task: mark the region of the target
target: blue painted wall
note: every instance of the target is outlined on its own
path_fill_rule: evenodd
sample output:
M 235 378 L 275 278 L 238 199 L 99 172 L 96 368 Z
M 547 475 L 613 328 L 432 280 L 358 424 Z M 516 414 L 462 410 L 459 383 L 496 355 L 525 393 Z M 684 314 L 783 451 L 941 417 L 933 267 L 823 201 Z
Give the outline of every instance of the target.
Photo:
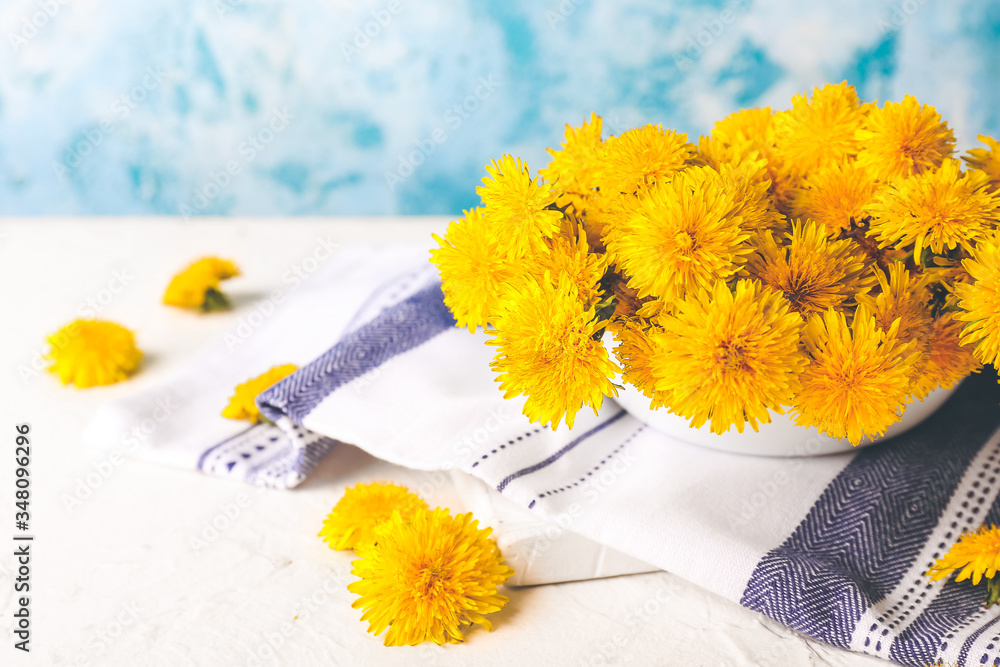
M 660 122 L 697 136 L 724 114 L 747 105 L 787 106 L 790 95 L 829 81 L 850 80 L 865 99 L 900 99 L 906 92 L 937 106 L 956 130 L 960 148 L 970 147 L 976 134 L 1000 132 L 1000 4 L 968 0 L 847 0 L 827 3 L 727 0 L 709 2 L 646 0 L 142 0 L 4 0 L 0 16 L 0 214 L 207 214 L 262 215 L 455 213 L 476 203 L 474 190 L 489 159 L 508 151 L 524 157 L 535 171 L 548 159 L 544 148 L 558 145 L 565 123 L 577 124 L 593 110 L 604 116 L 606 130 L 616 133 L 645 122 Z

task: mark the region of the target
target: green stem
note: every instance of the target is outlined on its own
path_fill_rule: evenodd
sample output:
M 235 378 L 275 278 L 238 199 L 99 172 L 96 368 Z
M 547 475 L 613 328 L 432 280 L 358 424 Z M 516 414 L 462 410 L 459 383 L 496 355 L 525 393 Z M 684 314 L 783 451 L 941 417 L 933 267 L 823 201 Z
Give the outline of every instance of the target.
M 205 293 L 205 299 L 201 308 L 203 312 L 212 312 L 226 310 L 230 309 L 230 303 L 224 294 L 213 288 L 208 288 Z
M 986 609 L 1000 602 L 1000 577 L 994 577 L 986 580 L 986 585 L 987 593 L 984 603 Z

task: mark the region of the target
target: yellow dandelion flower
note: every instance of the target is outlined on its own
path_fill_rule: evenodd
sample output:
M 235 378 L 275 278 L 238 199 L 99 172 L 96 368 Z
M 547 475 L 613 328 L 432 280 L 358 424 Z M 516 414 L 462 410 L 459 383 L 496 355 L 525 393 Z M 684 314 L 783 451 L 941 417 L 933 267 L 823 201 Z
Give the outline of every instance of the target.
M 602 140 L 602 119 L 593 112 L 589 121 L 585 122 L 578 128 L 570 127 L 567 123 L 561 150 L 546 149 L 552 156 L 552 160 L 547 167 L 539 172 L 544 179 L 556 188 L 559 193 L 558 205 L 563 206 L 571 203 L 577 212 L 582 212 L 593 203 L 594 189 L 598 183 L 598 174 L 603 161 L 604 146 Z
M 905 96 L 901 103 L 886 102 L 882 108 L 870 108 L 863 127 L 857 131 L 857 138 L 862 147 L 857 156 L 858 165 L 866 169 L 879 181 L 887 182 L 937 169 L 953 152 L 955 141 L 953 133 L 933 106 L 920 104 L 913 96 Z
M 833 438 L 847 438 L 855 447 L 865 436 L 874 437 L 883 434 L 888 426 L 897 421 L 909 394 L 909 376 L 917 355 L 912 350 L 912 344 L 899 341 L 896 323 L 886 333 L 879 327 L 875 318 L 864 305 L 859 305 L 850 328 L 844 314 L 833 310 L 811 316 L 806 326 L 804 338 L 812 360 L 800 376 L 802 387 L 795 401 L 796 424 L 815 427 Z
M 618 344 L 614 351 L 617 359 L 623 371 L 622 376 L 624 382 L 635 387 L 647 397 L 651 399 L 651 407 L 655 409 L 669 404 L 672 391 L 656 391 L 657 378 L 653 375 L 651 358 L 658 349 L 653 340 L 662 334 L 662 329 L 654 325 L 644 328 L 634 322 L 626 321 L 616 328 L 615 333 Z
M 828 236 L 835 237 L 843 230 L 850 230 L 855 223 L 861 223 L 868 215 L 864 207 L 872 202 L 881 187 L 867 170 L 857 166 L 854 161 L 826 165 L 805 176 L 800 186 L 791 191 L 789 206 L 793 216 L 816 221 L 824 226 Z
M 792 216 L 791 200 L 795 191 L 803 186 L 804 174 L 797 172 L 793 166 L 784 164 L 776 158 L 770 158 L 768 164 L 768 175 L 771 181 L 770 192 L 777 210 L 787 216 Z
M 664 332 L 652 338 L 656 348 L 650 358 L 652 374 L 657 378 L 655 390 L 670 392 L 670 410 L 691 420 L 692 427 L 698 428 L 710 419 L 712 433 L 724 433 L 733 425 L 741 434 L 747 422 L 756 431 L 759 424 L 771 422 L 770 409 L 781 414 L 785 405 L 789 405 L 799 388 L 798 375 L 807 362 L 799 344 L 803 322 L 779 293 L 754 281 L 740 279 L 732 292 L 724 281 L 717 281 L 710 292 L 697 290 L 675 304 L 675 313 L 658 318 Z
M 374 533 L 377 526 L 392 518 L 394 512 L 398 512 L 404 519 L 408 519 L 418 510 L 427 508 L 426 502 L 403 486 L 390 483 L 374 483 L 370 484 L 359 484 L 347 490 L 325 519 L 319 535 L 332 549 L 341 550 L 351 549 L 362 550 L 371 546 L 375 542 Z
M 634 318 L 645 302 L 638 298 L 638 291 L 629 287 L 625 281 L 616 273 L 611 273 L 609 282 L 610 292 L 605 298 L 613 299 L 615 310 L 609 322 L 609 330 L 614 331 L 626 321 Z M 642 319 L 647 320 L 652 319 L 638 316 Z
M 240 275 L 240 271 L 234 262 L 213 257 L 206 257 L 194 262 L 173 277 L 166 290 L 163 299 L 163 304 L 184 308 L 195 309 L 207 312 L 227 309 L 230 305 L 227 298 L 219 289 L 220 282 Z
M 770 107 L 765 107 L 740 110 L 733 113 L 715 123 L 712 130 L 712 138 L 731 145 L 737 143 L 741 140 L 747 140 L 757 148 L 763 150 L 770 146 L 773 142 L 774 136 L 774 115 Z
M 456 318 L 457 326 L 467 327 L 472 333 L 480 326 L 486 326 L 496 308 L 502 291 L 516 273 L 501 249 L 500 235 L 483 220 L 481 208 L 465 211 L 465 217 L 460 221 L 450 223 L 444 238 L 433 235 L 440 247 L 431 251 L 431 262 L 436 265 L 441 275 L 445 303 Z
M 852 306 L 856 295 L 865 292 L 875 285 L 875 279 L 866 261 L 866 255 L 850 238 L 832 242 L 826 235 L 823 227 L 813 222 L 795 221 L 792 225 L 792 233 L 786 234 L 787 244 L 781 246 L 773 234 L 769 233 L 760 238 L 756 254 L 752 255 L 748 263 L 750 274 L 784 295 L 793 310 L 805 316 L 815 312 Z
M 959 246 L 970 252 L 975 242 L 994 227 L 1000 204 L 1000 198 L 987 190 L 988 179 L 983 172 L 974 170 L 962 174 L 957 160 L 946 160 L 940 168 L 895 182 L 881 192 L 874 202 L 866 207 L 872 217 L 870 233 L 875 235 L 883 247 L 892 245 L 898 249 L 914 243 L 914 257 L 919 261 L 926 246 L 938 255 Z
M 963 266 L 968 272 L 973 282 L 969 283 L 959 282 L 955 284 L 955 292 L 960 310 L 953 317 L 966 323 L 961 338 L 962 345 L 973 345 L 975 355 L 982 363 L 1000 367 L 1000 236 L 994 235 L 976 245 L 972 257 L 963 261 Z
M 859 144 L 856 134 L 864 122 L 864 114 L 855 89 L 845 81 L 839 84 L 830 84 L 814 90 L 810 100 L 805 93 L 792 97 L 792 109 L 776 114 L 773 121 L 775 129 L 775 155 L 782 164 L 791 168 L 796 175 L 800 176 L 828 164 L 839 162 L 857 153 Z
M 777 146 L 777 133 L 780 127 L 782 132 L 788 132 L 792 123 L 788 117 L 779 124 L 775 122 L 778 116 L 769 107 L 738 111 L 716 123 L 712 131 L 711 145 L 699 144 L 708 165 L 718 168 L 727 162 L 736 165 L 751 161 L 764 161 L 764 170 L 756 176 L 755 180 L 768 182 L 775 209 L 784 214 L 789 214 L 788 201 L 791 192 L 801 178 L 801 170 L 793 169 L 793 165 L 784 163 L 788 158 Z M 819 101 L 823 107 L 825 95 L 820 95 Z M 786 115 L 791 112 L 779 112 Z
M 876 294 L 858 294 L 857 302 L 866 306 L 869 312 L 875 317 L 877 325 L 887 333 L 898 320 L 898 335 L 901 341 L 907 342 L 929 333 L 932 321 L 932 316 L 928 306 L 931 294 L 928 288 L 929 278 L 926 274 L 910 273 L 901 262 L 894 262 L 890 265 L 888 275 L 879 269 L 874 270 L 874 277 L 879 282 L 880 291 Z
M 603 254 L 606 250 L 603 239 L 603 225 L 600 219 L 600 194 L 595 192 L 594 197 L 588 203 L 589 208 L 583 212 L 579 212 L 572 206 L 568 206 L 564 211 L 564 215 L 559 232 L 551 238 L 562 236 L 566 238 L 575 238 L 578 231 L 582 228 L 588 245 L 593 253 Z
M 934 286 L 940 285 L 944 292 L 944 306 L 950 308 L 957 305 L 957 299 L 954 294 L 955 284 L 961 281 L 970 281 L 971 279 L 963 265 L 961 257 L 952 257 L 931 255 L 929 266 L 924 268 L 924 273 L 927 277 L 928 284 Z
M 482 179 L 484 185 L 477 188 L 477 193 L 481 197 L 484 207 L 481 214 L 494 233 L 502 256 L 510 260 L 524 256 L 534 249 L 540 248 L 545 238 L 549 238 L 558 231 L 562 218 L 561 211 L 548 208 L 556 202 L 556 192 L 542 183 L 540 178 L 531 178 L 528 166 L 510 155 L 504 155 L 500 161 L 494 160 L 486 168 L 489 176 Z
M 650 297 L 641 301 L 639 307 L 636 311 L 635 314 L 641 322 L 657 322 L 661 316 L 668 315 L 673 312 L 676 301 L 667 301 L 657 298 Z M 694 288 L 698 290 L 703 288 Z
M 716 137 L 700 136 L 698 143 L 698 154 L 690 160 L 690 166 L 708 166 L 720 172 L 725 164 L 737 167 L 750 164 L 755 183 L 767 181 L 770 186 L 770 178 L 767 159 L 762 156 L 762 151 L 750 141 L 741 136 L 732 143 L 728 143 Z
M 912 343 L 912 351 L 915 355 L 913 367 L 910 374 L 911 382 L 909 391 L 916 399 L 921 400 L 938 385 L 933 380 L 927 367 L 932 341 L 931 336 L 933 318 L 929 305 L 931 293 L 928 287 L 931 277 L 927 274 L 915 274 L 907 270 L 902 262 L 892 262 L 887 275 L 879 269 L 873 271 L 881 290 L 876 294 L 861 294 L 857 296 L 858 303 L 863 304 L 874 317 L 878 326 L 886 333 L 895 327 L 900 343 Z
M 619 370 L 609 357 L 598 336 L 606 323 L 597 320 L 595 310 L 582 300 L 576 287 L 565 275 L 554 281 L 547 275 L 543 280 L 526 282 L 509 291 L 494 332 L 488 344 L 498 346 L 498 352 L 491 364 L 506 398 L 527 394 L 524 412 L 531 420 L 556 428 L 562 418 L 571 429 L 576 413 L 584 406 L 590 406 L 597 413 L 603 402 L 603 397 L 617 395 L 611 380 Z
M 461 643 L 463 626 L 478 624 L 492 631 L 492 625 L 485 615 L 499 611 L 509 599 L 498 594 L 498 588 L 513 574 L 490 535 L 491 528 L 480 529 L 470 513 L 453 517 L 444 509 L 418 510 L 406 519 L 398 513 L 375 529 L 377 545 L 366 552 L 362 559 L 354 561 L 352 573 L 361 579 L 348 585 L 348 590 L 360 596 L 351 607 L 364 609 L 361 620 L 369 622 L 368 631 L 377 636 L 386 630 L 385 646 L 416 645 L 425 641 L 440 643 Z
M 78 388 L 112 384 L 125 380 L 138 366 L 142 358 L 142 353 L 136 346 L 134 335 L 129 329 L 110 321 L 77 319 L 46 338 L 52 350 L 45 357 L 52 362 L 48 370 L 57 375 L 63 384 L 73 384 Z
M 260 423 L 263 419 L 255 402 L 257 396 L 297 370 L 297 366 L 293 364 L 286 364 L 275 366 L 263 374 L 236 386 L 234 395 L 229 399 L 229 403 L 220 414 L 224 417 L 235 420 L 245 420 L 255 424 Z
M 787 228 L 787 221 L 776 209 L 769 190 L 770 182 L 765 168 L 766 162 L 762 161 L 744 161 L 738 165 L 728 164 L 721 165 L 718 169 L 720 186 L 732 199 L 734 203 L 733 209 L 727 215 L 731 218 L 739 217 L 742 230 L 754 234 L 759 234 L 767 231 L 782 232 Z
M 684 167 L 696 155 L 696 147 L 687 141 L 687 134 L 679 134 L 672 130 L 664 131 L 661 125 L 650 124 L 610 138 L 605 143 L 605 155 L 599 183 L 601 191 L 606 195 L 624 194 L 629 195 L 662 181 Z
M 946 315 L 934 319 L 931 325 L 929 337 L 930 341 L 929 351 L 921 372 L 914 373 L 914 384 L 910 389 L 916 398 L 921 399 L 938 387 L 950 388 L 972 373 L 978 372 L 981 366 L 973 353 L 971 346 L 962 346 L 961 341 L 962 323 Z
M 947 554 L 937 560 L 926 574 L 933 580 L 945 579 L 955 572 L 959 572 L 954 581 L 959 582 L 970 579 L 974 585 L 978 585 L 985 575 L 987 586 L 985 604 L 987 608 L 1000 601 L 1000 580 L 995 577 L 1000 564 L 1000 527 L 981 525 L 978 530 L 963 533 Z
M 588 305 L 595 305 L 601 297 L 600 282 L 607 269 L 607 255 L 590 252 L 586 234 L 582 228 L 578 227 L 575 235 L 560 234 L 549 240 L 547 251 L 535 253 L 525 259 L 521 265 L 522 279 L 531 280 L 542 280 L 547 273 L 553 281 L 558 282 L 560 276 L 566 276 L 576 287 L 582 301 Z
M 614 227 L 635 201 L 635 196 L 618 194 L 610 195 L 600 192 L 595 195 L 593 206 L 587 211 L 584 222 L 588 235 L 588 240 L 595 249 L 603 248 L 605 252 L 609 252 L 606 246 L 608 233 L 610 229 Z M 609 254 L 609 261 L 613 261 L 613 256 Z
M 991 190 L 996 191 L 1000 188 L 1000 142 L 990 136 L 979 135 L 978 139 L 989 147 L 989 149 L 978 148 L 969 150 L 968 155 L 962 158 L 970 167 L 983 171 L 989 179 Z
M 638 289 L 638 297 L 654 296 L 667 301 L 681 297 L 692 287 L 709 287 L 717 278 L 725 279 L 737 273 L 752 249 L 745 243 L 751 234 L 741 227 L 741 217 L 731 215 L 738 205 L 723 188 L 718 173 L 706 166 L 686 169 L 668 182 L 659 184 L 632 201 L 619 218 L 606 232 L 607 245 L 617 265 L 627 276 L 629 286 Z

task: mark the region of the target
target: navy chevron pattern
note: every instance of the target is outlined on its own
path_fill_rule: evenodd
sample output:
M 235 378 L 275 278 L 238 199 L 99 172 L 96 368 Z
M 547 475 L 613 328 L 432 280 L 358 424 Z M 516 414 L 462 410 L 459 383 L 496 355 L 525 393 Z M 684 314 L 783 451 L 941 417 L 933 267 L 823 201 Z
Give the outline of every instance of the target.
M 746 586 L 741 603 L 802 632 L 836 646 L 848 647 L 855 627 L 865 609 L 888 594 L 894 588 L 928 538 L 973 457 L 1000 425 L 1000 389 L 993 371 L 967 379 L 947 403 L 922 425 L 884 444 L 861 451 L 823 493 L 809 513 L 788 539 L 761 560 Z
M 939 649 L 944 650 L 948 647 L 949 633 L 972 615 L 981 610 L 984 592 L 968 583 L 958 584 L 950 580 L 936 598 L 918 619 L 905 630 L 895 642 L 890 652 L 891 659 L 902 664 L 920 666 L 932 663 Z
M 946 649 L 960 627 L 974 620 L 974 615 L 981 611 L 984 591 L 968 582 L 957 583 L 952 579 L 947 582 L 939 595 L 917 619 L 903 632 L 890 651 L 890 658 L 903 664 L 916 665 L 925 665 L 934 661 L 938 652 Z M 1000 498 L 998 498 L 981 521 L 988 524 L 1000 524 Z M 963 665 L 974 637 L 970 637 L 960 656 Z M 977 525 L 981 522 L 977 516 L 973 523 Z M 974 664 L 979 664 L 978 657 Z
M 418 292 L 411 297 L 387 309 L 370 322 L 343 337 L 341 341 L 317 359 L 260 395 L 257 400 L 261 413 L 273 422 L 285 415 L 297 424 L 324 399 L 337 388 L 374 370 L 390 359 L 414 348 L 455 326 L 455 320 L 444 303 L 440 285 L 436 284 Z

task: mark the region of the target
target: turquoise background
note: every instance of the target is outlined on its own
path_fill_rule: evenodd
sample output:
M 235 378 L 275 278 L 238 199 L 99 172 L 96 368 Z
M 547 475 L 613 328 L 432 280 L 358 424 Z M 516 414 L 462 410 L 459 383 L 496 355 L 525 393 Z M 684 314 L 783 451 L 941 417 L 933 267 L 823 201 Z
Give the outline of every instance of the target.
M 525 158 L 534 171 L 548 160 L 544 148 L 558 146 L 565 123 L 578 124 L 593 110 L 605 117 L 606 134 L 654 121 L 696 136 L 729 111 L 756 104 L 786 108 L 791 94 L 847 78 L 865 99 L 896 100 L 908 93 L 937 106 L 956 131 L 959 148 L 971 147 L 977 134 L 1000 130 L 1000 5 L 990 2 L 848 0 L 834 3 L 752 2 L 665 2 L 652 0 L 352 1 L 340 0 L 4 0 L 0 18 L 0 214 L 165 214 L 174 215 L 455 214 L 476 203 L 475 188 L 489 159 L 510 151 Z

